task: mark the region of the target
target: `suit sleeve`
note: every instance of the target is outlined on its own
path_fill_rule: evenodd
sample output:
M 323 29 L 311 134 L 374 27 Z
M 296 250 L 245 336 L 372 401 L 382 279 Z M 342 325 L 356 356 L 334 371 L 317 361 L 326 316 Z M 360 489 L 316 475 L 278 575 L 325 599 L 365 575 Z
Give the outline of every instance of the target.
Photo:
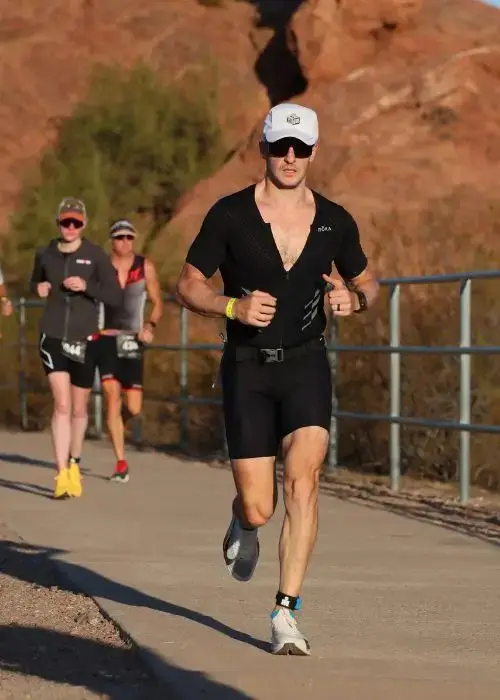
M 350 280 L 361 274 L 366 268 L 368 261 L 361 244 L 358 227 L 354 219 L 345 209 L 345 220 L 343 224 L 342 241 L 340 250 L 334 261 L 336 267 L 340 275 L 346 280 Z
M 90 297 L 111 307 L 117 307 L 121 305 L 123 293 L 118 281 L 118 277 L 109 257 L 104 251 L 100 250 L 96 256 L 96 274 L 88 280 L 85 294 Z
M 228 236 L 228 229 L 229 219 L 223 208 L 223 204 L 219 201 L 209 210 L 203 221 L 199 232 L 193 241 L 187 253 L 186 262 L 196 268 L 208 279 L 214 275 L 224 261 L 226 256 Z

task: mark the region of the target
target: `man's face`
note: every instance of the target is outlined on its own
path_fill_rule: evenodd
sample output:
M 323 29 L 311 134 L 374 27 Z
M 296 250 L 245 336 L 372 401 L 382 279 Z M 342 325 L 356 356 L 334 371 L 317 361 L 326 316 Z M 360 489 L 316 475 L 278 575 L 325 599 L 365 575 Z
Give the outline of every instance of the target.
M 85 224 L 80 217 L 73 216 L 70 214 L 64 214 L 59 220 L 59 227 L 61 238 L 67 243 L 71 243 L 80 238 L 85 227 Z
M 266 160 L 268 174 L 273 182 L 279 187 L 285 189 L 294 189 L 304 181 L 310 164 L 314 159 L 317 146 L 309 146 L 297 139 L 293 138 L 285 138 L 272 143 L 263 143 L 263 154 Z
M 124 230 L 123 231 L 119 231 L 112 236 L 111 242 L 112 252 L 119 257 L 125 257 L 129 255 L 133 252 L 135 236 L 130 231 Z

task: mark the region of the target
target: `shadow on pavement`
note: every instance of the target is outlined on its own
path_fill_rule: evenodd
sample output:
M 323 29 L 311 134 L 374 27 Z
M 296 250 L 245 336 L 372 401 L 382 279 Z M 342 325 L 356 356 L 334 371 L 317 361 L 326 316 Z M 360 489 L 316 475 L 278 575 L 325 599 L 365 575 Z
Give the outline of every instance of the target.
M 8 480 L 0 477 L 0 488 L 4 488 L 28 493 L 52 500 L 52 495 L 53 493 L 51 489 L 28 483 Z
M 184 618 L 213 630 L 239 642 L 267 651 L 269 646 L 267 642 L 255 638 L 250 635 L 235 629 L 210 616 L 147 594 L 132 587 L 120 584 L 85 567 L 56 559 L 59 555 L 68 553 L 63 550 L 48 548 L 3 539 L 0 543 L 0 568 L 5 574 L 40 585 L 45 585 L 43 581 L 34 580 L 33 572 L 37 569 L 31 565 L 31 557 L 43 557 L 53 561 L 62 576 L 61 587 L 70 584 L 69 590 L 82 592 L 94 598 L 103 599 L 130 606 L 148 608 L 165 614 Z
M 339 499 L 377 510 L 385 510 L 400 516 L 421 522 L 470 537 L 475 538 L 494 546 L 500 546 L 500 515 L 486 508 L 461 506 L 457 503 L 443 501 L 437 498 L 426 497 L 418 494 L 400 493 L 393 493 L 375 486 L 355 485 L 331 482 L 322 485 L 322 492 Z
M 6 453 L 0 452 L 0 461 L 7 462 L 13 464 L 17 464 L 31 466 L 37 466 L 47 468 L 54 469 L 54 463 L 49 461 L 31 458 L 24 455 L 13 453 Z
M 127 671 L 130 666 L 137 664 L 137 653 L 134 649 L 115 647 L 92 640 L 42 628 L 13 626 L 0 626 L 0 670 L 28 676 L 33 676 L 53 682 L 85 688 L 111 700 L 166 700 L 171 696 L 167 686 L 157 683 L 149 687 L 144 696 L 144 686 L 131 684 Z M 168 683 L 182 688 L 182 698 L 197 700 L 202 697 L 208 700 L 253 700 L 250 696 L 206 677 L 203 673 L 184 669 L 174 666 L 147 650 L 143 655 L 161 678 L 168 679 Z

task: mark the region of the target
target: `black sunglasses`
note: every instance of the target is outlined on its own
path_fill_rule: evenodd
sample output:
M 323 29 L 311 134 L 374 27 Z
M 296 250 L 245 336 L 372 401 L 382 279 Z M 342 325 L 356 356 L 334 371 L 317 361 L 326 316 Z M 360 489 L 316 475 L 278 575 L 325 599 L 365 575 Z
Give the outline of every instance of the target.
M 267 142 L 267 154 L 273 157 L 285 157 L 291 147 L 293 149 L 295 157 L 301 159 L 310 157 L 314 147 L 306 144 L 300 140 L 295 138 L 284 138 L 273 142 Z
M 119 235 L 114 235 L 111 240 L 125 240 L 130 241 L 134 240 L 135 236 L 130 234 L 117 234 Z
M 78 229 L 83 228 L 84 224 L 81 220 L 70 217 L 69 218 L 65 218 L 59 221 L 60 226 L 64 227 L 65 228 L 69 228 L 72 224 L 74 228 Z

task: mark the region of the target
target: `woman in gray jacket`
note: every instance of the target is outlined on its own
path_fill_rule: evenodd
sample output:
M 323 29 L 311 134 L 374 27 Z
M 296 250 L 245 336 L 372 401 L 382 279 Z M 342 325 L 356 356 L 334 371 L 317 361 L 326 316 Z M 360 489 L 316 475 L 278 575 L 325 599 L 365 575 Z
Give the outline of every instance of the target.
M 95 373 L 98 330 L 99 302 L 112 306 L 120 306 L 122 292 L 109 257 L 102 249 L 82 236 L 87 222 L 85 204 L 76 198 L 65 198 L 60 204 L 58 214 L 59 236 L 36 253 L 31 280 L 31 290 L 46 302 L 40 325 L 40 356 L 53 396 L 54 406 L 51 426 L 57 471 L 54 498 L 80 497 L 82 490 L 79 463 L 88 420 L 87 407 Z

